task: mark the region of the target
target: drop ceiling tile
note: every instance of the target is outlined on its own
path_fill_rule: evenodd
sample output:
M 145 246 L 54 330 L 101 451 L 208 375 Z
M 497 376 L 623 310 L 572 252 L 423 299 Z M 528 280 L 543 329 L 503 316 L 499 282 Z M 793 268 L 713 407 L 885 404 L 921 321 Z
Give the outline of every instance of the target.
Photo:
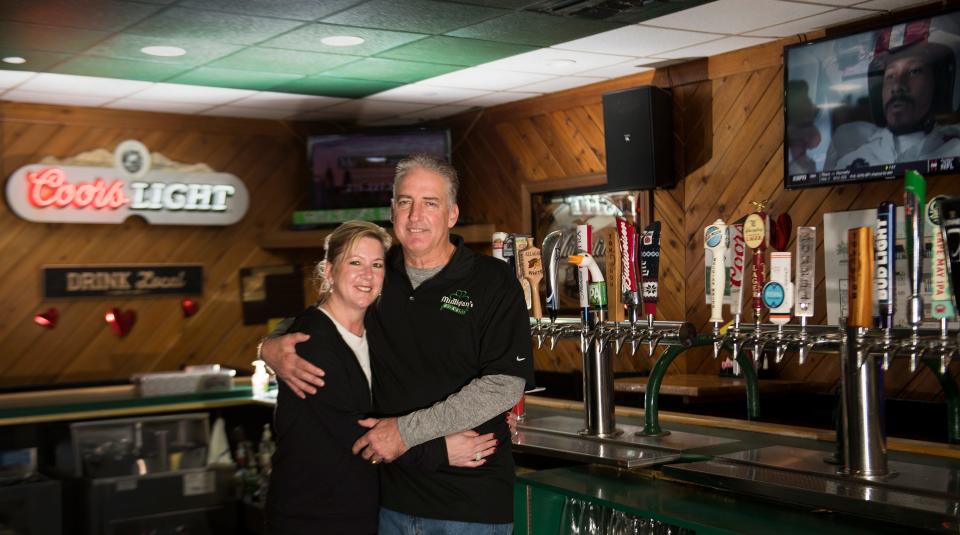
M 392 0 L 372 0 L 323 19 L 326 23 L 434 34 L 442 33 L 509 13 L 500 9 L 458 4 L 452 4 L 427 0 L 406 0 L 399 2 Z
M 49 104 L 93 107 L 100 106 L 111 100 L 111 97 L 105 97 L 89 95 L 77 94 L 71 92 L 57 93 L 50 93 L 17 89 L 12 89 L 2 95 L 2 100 L 43 104 Z
M 292 120 L 301 121 L 324 121 L 339 122 L 347 120 L 352 116 L 347 112 L 333 112 L 325 109 L 314 111 L 297 113 L 289 118 Z
M 228 105 L 220 106 L 203 111 L 199 115 L 235 117 L 263 119 L 285 119 L 291 115 L 290 110 L 243 107 Z
M 53 26 L 1 21 L 0 26 L 0 50 L 11 49 L 29 49 L 43 51 L 74 53 L 83 51 L 95 43 L 109 36 L 109 33 L 105 32 L 81 29 L 63 28 Z
M 29 71 L 17 71 L 5 70 L 8 68 L 4 66 L 4 70 L 0 70 L 0 89 L 4 89 L 13 87 L 27 80 L 37 73 Z
M 113 58 L 192 66 L 198 66 L 230 54 L 242 49 L 242 45 L 233 45 L 212 40 L 192 39 L 178 39 L 173 44 L 169 38 L 145 36 L 123 33 L 113 36 L 93 46 L 87 50 L 85 54 Z M 186 49 L 186 55 L 173 57 L 160 57 L 144 54 L 140 49 L 150 46 L 166 46 L 172 44 Z
M 451 36 L 538 46 L 549 46 L 613 29 L 620 25 L 599 21 L 575 19 L 529 12 L 515 12 L 501 17 L 446 33 Z
M 614 54 L 635 57 L 654 56 L 660 52 L 701 43 L 719 38 L 722 35 L 656 28 L 638 25 L 632 25 L 564 43 L 554 46 L 555 49 Z
M 62 74 L 41 73 L 18 86 L 18 89 L 31 92 L 55 93 L 66 92 L 77 95 L 108 98 L 108 100 L 126 96 L 150 87 L 150 83 L 141 81 L 123 80 Z
M 83 75 L 119 79 L 148 81 L 155 82 L 169 79 L 187 71 L 191 67 L 180 65 L 175 65 L 147 62 L 140 62 L 118 59 L 93 57 L 89 56 L 77 56 L 50 69 L 50 71 L 65 74 Z
M 776 38 L 786 37 L 862 18 L 876 16 L 870 11 L 851 9 L 838 9 L 832 11 L 782 24 L 777 25 L 743 34 L 749 36 L 778 37 Z
M 404 126 L 417 124 L 419 122 L 417 118 L 403 116 L 399 116 L 373 121 L 367 121 L 363 123 L 368 126 L 377 127 Z
M 173 102 L 204 103 L 211 106 L 224 104 L 253 95 L 254 91 L 228 88 L 208 87 L 167 83 L 156 83 L 130 96 L 129 99 L 137 99 Z
M 445 36 L 433 36 L 380 53 L 377 57 L 406 60 L 458 65 L 467 66 L 472 66 L 533 50 L 531 46 Z
M 401 115 L 401 117 L 409 118 L 413 118 L 419 121 L 433 120 L 451 116 L 470 110 L 472 106 L 456 105 L 441 105 L 410 113 Z
M 432 107 L 430 105 L 409 103 L 378 101 L 363 99 L 358 99 L 324 109 L 325 112 L 340 113 L 344 113 L 352 117 L 368 119 L 377 119 L 406 114 Z
M 611 66 L 585 71 L 579 74 L 584 76 L 599 77 L 608 79 L 613 78 L 628 76 L 652 70 L 650 67 L 637 66 L 647 60 L 636 58 Z
M 366 58 L 349 64 L 325 71 L 323 75 L 329 76 L 403 83 L 410 83 L 458 70 L 457 66 L 415 62 L 376 58 Z
M 267 90 L 279 85 L 285 84 L 300 79 L 302 75 L 245 71 L 207 67 L 199 67 L 168 80 L 173 83 L 255 90 Z
M 518 10 L 533 4 L 542 3 L 542 0 L 441 0 L 444 1 L 451 1 L 458 3 L 477 5 L 491 7 L 496 7 L 508 9 Z
M 255 17 L 180 7 L 172 7 L 126 30 L 127 33 L 165 38 L 171 40 L 169 44 L 176 45 L 177 40 L 194 38 L 199 34 L 210 40 L 233 44 L 248 45 L 269 39 L 303 24 L 299 21 L 284 20 L 275 18 Z
M 369 96 L 368 100 L 388 100 L 392 101 L 431 104 L 445 104 L 489 94 L 489 91 L 433 86 L 420 83 L 415 83 L 399 87 Z
M 305 21 L 313 21 L 358 4 L 364 0 L 208 0 L 183 0 L 179 2 L 180 6 L 256 16 L 275 17 Z
M 370 80 L 352 79 L 323 76 L 310 76 L 272 88 L 273 91 L 323 96 L 337 97 L 355 99 L 397 87 L 401 83 Z
M 500 91 L 458 102 L 458 104 L 474 106 L 489 107 L 539 96 L 542 93 L 530 92 L 520 92 Z
M 305 25 L 295 30 L 260 44 L 264 47 L 364 56 L 372 55 L 389 49 L 427 37 L 423 34 L 362 28 L 319 23 Z M 347 35 L 359 37 L 364 39 L 364 43 L 355 46 L 341 47 L 324 45 L 321 41 L 324 37 L 336 36 Z
M 210 108 L 210 104 L 204 103 L 174 102 L 143 100 L 125 98 L 113 101 L 103 105 L 104 108 L 158 112 L 194 114 L 204 110 Z
M 525 91 L 545 93 L 551 93 L 604 81 L 604 78 L 565 76 L 517 87 L 516 89 L 520 91 Z
M 721 39 L 668 52 L 658 54 L 659 57 L 670 59 L 685 58 L 695 58 L 706 57 L 761 44 L 775 40 L 772 38 L 763 38 L 734 36 Z
M 0 2 L 0 19 L 46 25 L 50 25 L 92 30 L 115 31 L 135 23 L 158 11 L 160 6 L 138 3 L 107 0 L 59 0 L 25 1 L 12 0 Z
M 829 11 L 833 7 L 803 3 L 798 3 L 776 0 L 718 0 L 685 10 L 645 21 L 643 25 L 692 31 L 717 32 L 728 34 L 737 34 Z
M 269 48 L 249 47 L 227 57 L 211 62 L 206 66 L 218 68 L 306 75 L 316 74 L 359 59 L 355 56 Z
M 872 0 L 857 4 L 854 7 L 883 11 L 897 11 L 909 7 L 929 3 L 929 0 Z
M 291 111 L 308 111 L 320 109 L 344 102 L 347 99 L 329 97 L 300 95 L 288 93 L 266 92 L 259 92 L 244 98 L 230 103 L 231 106 L 249 107 L 271 109 L 279 109 Z
M 0 57 L 17 56 L 24 58 L 27 63 L 17 64 L 0 63 L 0 69 L 32 71 L 46 71 L 55 65 L 64 61 L 70 58 L 70 54 L 54 52 L 48 52 L 32 50 L 23 50 L 15 48 L 4 48 L 0 47 Z
M 544 48 L 484 64 L 483 68 L 490 68 L 522 72 L 532 72 L 557 76 L 575 74 L 591 69 L 614 65 L 630 59 L 630 57 L 606 54 L 599 54 L 551 48 Z
M 495 91 L 512 89 L 516 87 L 552 78 L 552 76 L 534 73 L 525 73 L 487 69 L 480 67 L 473 67 L 432 78 L 427 81 L 428 85 Z

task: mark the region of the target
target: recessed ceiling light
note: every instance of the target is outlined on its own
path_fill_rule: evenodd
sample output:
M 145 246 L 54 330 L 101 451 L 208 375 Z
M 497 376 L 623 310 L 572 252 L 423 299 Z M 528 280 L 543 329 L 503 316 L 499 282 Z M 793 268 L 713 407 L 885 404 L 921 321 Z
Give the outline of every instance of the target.
M 22 64 L 26 63 L 26 59 L 22 57 L 16 56 L 10 56 L 6 57 L 3 57 L 2 60 L 4 63 L 13 64 Z
M 174 57 L 186 55 L 186 50 L 180 47 L 172 46 L 148 46 L 140 49 L 141 52 L 148 55 L 163 57 Z
M 360 45 L 366 41 L 362 38 L 357 36 L 345 35 L 337 35 L 335 36 L 329 36 L 321 39 L 321 43 L 328 46 L 344 47 Z
M 576 60 L 566 59 L 557 59 L 548 62 L 547 65 L 549 67 L 568 67 L 576 64 Z

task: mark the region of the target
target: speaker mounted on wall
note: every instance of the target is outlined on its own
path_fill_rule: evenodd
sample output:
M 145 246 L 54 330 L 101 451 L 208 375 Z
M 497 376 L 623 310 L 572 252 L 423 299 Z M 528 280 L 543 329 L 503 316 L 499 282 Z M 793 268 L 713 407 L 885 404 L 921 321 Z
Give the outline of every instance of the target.
M 602 96 L 604 119 L 607 182 L 609 189 L 635 189 L 648 190 L 674 187 L 675 180 L 673 144 L 672 97 L 670 90 L 653 86 L 643 86 L 606 93 Z

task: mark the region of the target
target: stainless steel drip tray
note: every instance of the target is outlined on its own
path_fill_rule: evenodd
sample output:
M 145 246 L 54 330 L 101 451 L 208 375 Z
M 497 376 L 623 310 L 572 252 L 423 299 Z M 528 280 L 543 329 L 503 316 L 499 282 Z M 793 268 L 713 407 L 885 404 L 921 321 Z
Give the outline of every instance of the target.
M 960 499 L 945 494 L 937 495 L 846 477 L 831 476 L 717 458 L 709 461 L 666 465 L 662 468 L 664 473 L 676 478 L 716 488 L 804 506 L 842 512 L 934 531 L 957 532 L 960 527 Z M 821 459 L 827 455 L 822 452 L 816 452 Z
M 781 446 L 773 446 L 736 452 L 717 456 L 736 462 L 804 473 L 848 481 L 865 481 L 844 475 L 840 471 L 840 467 L 823 461 L 833 453 L 821 451 Z M 949 496 L 960 499 L 960 470 L 896 461 L 888 461 L 889 475 L 881 478 L 873 478 L 868 481 L 870 485 L 910 492 L 919 492 L 936 496 Z
M 569 436 L 522 429 L 513 439 L 513 451 L 530 453 L 590 463 L 610 465 L 622 468 L 633 468 L 663 464 L 679 459 L 679 454 L 624 445 L 606 443 L 581 437 Z
M 641 431 L 642 427 L 630 425 L 616 425 L 617 431 L 623 431 L 615 435 L 601 437 L 589 436 L 580 433 L 585 427 L 582 419 L 560 416 L 551 416 L 529 420 L 520 424 L 519 428 L 524 431 L 534 431 L 559 435 L 579 437 L 608 444 L 617 444 L 676 453 L 687 452 L 692 450 L 737 442 L 733 439 L 676 431 L 672 431 L 668 434 L 663 436 L 638 436 L 634 433 Z

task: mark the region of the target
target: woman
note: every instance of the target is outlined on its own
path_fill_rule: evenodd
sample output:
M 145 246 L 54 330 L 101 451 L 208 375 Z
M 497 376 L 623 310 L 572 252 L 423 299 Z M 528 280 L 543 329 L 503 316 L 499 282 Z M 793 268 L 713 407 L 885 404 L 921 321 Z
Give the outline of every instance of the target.
M 370 358 L 363 322 L 367 307 L 376 305 L 385 274 L 384 259 L 391 240 L 385 230 L 369 222 L 351 221 L 340 226 L 327 237 L 324 259 L 318 264 L 314 281 L 318 283 L 319 301 L 298 316 L 289 331 L 309 333 L 310 340 L 297 345 L 297 353 L 323 369 L 330 381 L 314 395 L 301 400 L 284 383 L 280 384 L 275 422 L 278 438 L 278 448 L 274 456 L 267 503 L 267 523 L 271 534 L 374 533 L 377 527 L 379 493 L 377 467 L 351 453 L 351 445 L 367 430 L 356 423 L 372 409 Z M 415 447 L 395 461 L 432 471 L 446 464 L 464 467 L 478 467 L 495 448 L 493 433 L 480 436 L 475 432 L 465 431 Z

